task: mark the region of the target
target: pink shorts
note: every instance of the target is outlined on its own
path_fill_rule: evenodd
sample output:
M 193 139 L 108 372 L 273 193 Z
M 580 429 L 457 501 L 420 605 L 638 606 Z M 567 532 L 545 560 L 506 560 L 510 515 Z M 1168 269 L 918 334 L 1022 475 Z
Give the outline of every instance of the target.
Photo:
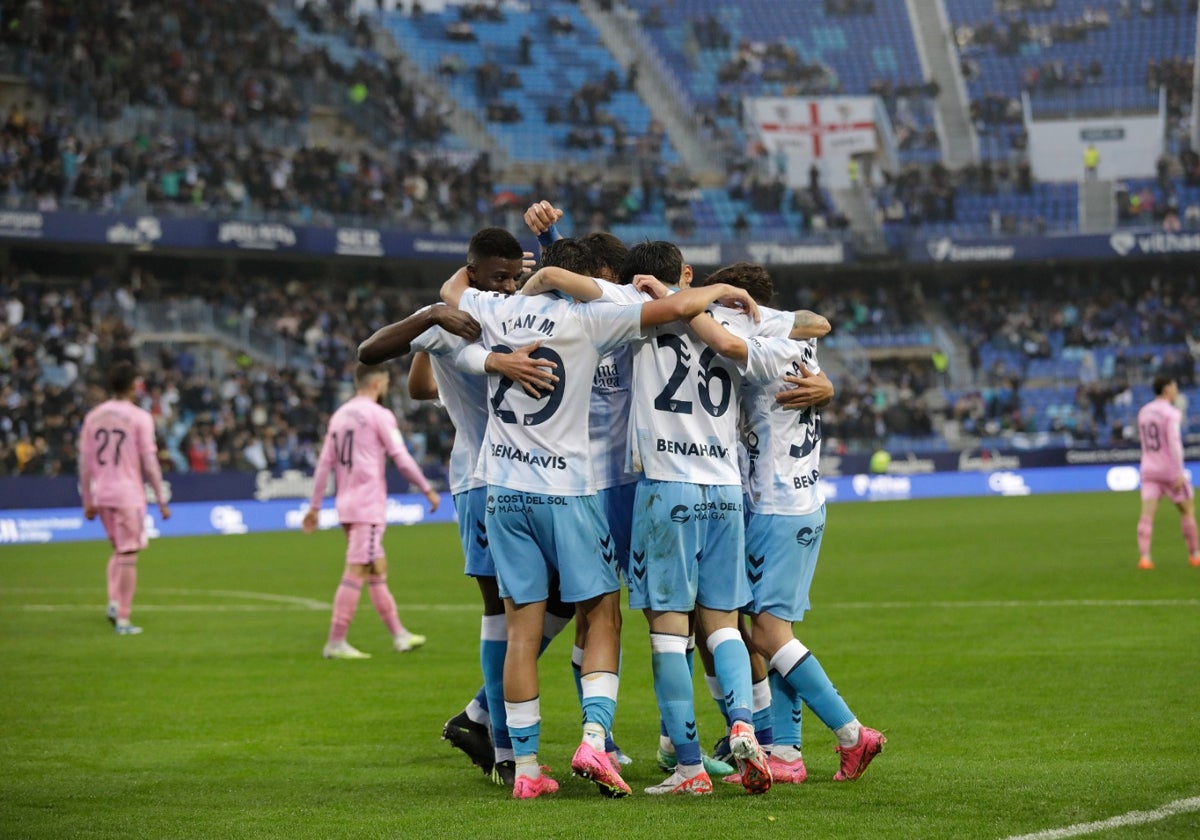
M 1165 495 L 1172 503 L 1180 504 L 1193 497 L 1193 489 L 1190 482 L 1185 481 L 1181 488 L 1176 489 L 1173 482 L 1166 482 L 1143 478 L 1141 485 L 1141 499 L 1146 500 L 1157 500 Z
M 346 560 L 348 564 L 364 565 L 369 564 L 384 557 L 382 538 L 386 526 L 382 524 L 368 523 L 343 523 L 343 528 L 347 536 L 347 545 Z
M 120 554 L 131 554 L 146 548 L 148 542 L 145 530 L 146 509 L 142 507 L 100 507 L 98 513 L 107 535 L 116 552 Z

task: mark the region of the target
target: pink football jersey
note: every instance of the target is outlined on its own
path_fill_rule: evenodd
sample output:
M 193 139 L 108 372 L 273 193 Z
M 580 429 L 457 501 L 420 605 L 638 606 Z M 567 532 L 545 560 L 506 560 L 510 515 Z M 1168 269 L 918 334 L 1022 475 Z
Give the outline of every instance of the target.
M 1140 409 L 1137 419 L 1142 451 L 1141 472 L 1144 480 L 1171 482 L 1177 479 L 1183 469 L 1183 451 L 1181 435 L 1181 412 L 1166 400 L 1155 398 Z
M 116 507 L 145 507 L 147 502 L 143 476 L 149 479 L 159 501 L 163 499 L 161 471 L 158 464 L 153 419 L 149 413 L 128 401 L 112 399 L 104 402 L 94 408 L 86 415 L 81 433 L 79 458 L 81 491 L 85 505 L 99 508 Z
M 405 446 L 394 414 L 367 396 L 359 395 L 351 399 L 336 411 L 331 418 L 314 476 L 314 485 L 311 506 L 314 510 L 320 509 L 330 471 L 334 473 L 336 484 L 336 503 L 340 521 L 344 523 L 362 522 L 386 523 L 386 459 L 390 456 L 405 477 L 426 493 L 430 486 Z

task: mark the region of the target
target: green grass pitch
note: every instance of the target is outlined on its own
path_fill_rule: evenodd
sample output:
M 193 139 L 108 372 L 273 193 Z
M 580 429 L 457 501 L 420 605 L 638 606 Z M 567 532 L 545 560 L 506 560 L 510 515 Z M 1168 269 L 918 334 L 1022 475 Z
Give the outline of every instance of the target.
M 135 616 L 145 635 L 117 638 L 103 617 L 105 544 L 2 547 L 0 559 L 0 836 L 28 838 L 575 838 L 580 837 L 1003 838 L 1157 809 L 1200 794 L 1200 569 L 1188 568 L 1174 510 L 1159 511 L 1153 572 L 1138 572 L 1134 532 L 1139 501 L 1132 493 L 831 505 L 811 614 L 798 629 L 861 720 L 886 732 L 889 746 L 860 782 L 835 785 L 834 739 L 812 715 L 804 719 L 808 782 L 752 798 L 725 784 L 707 799 L 651 798 L 640 791 L 663 778 L 653 764 L 657 730 L 645 620 L 627 611 L 617 737 L 635 762 L 625 773 L 636 795 L 612 802 L 569 774 L 569 758 L 580 737 L 579 712 L 569 668 L 570 633 L 556 640 L 542 659 L 542 758 L 563 787 L 555 797 L 514 802 L 439 737 L 443 724 L 478 688 L 478 592 L 462 571 L 452 526 L 393 527 L 386 536 L 391 584 L 407 626 L 430 637 L 424 650 L 396 655 L 367 598 L 361 603 L 349 640 L 375 656 L 367 662 L 324 661 L 320 655 L 342 562 L 341 532 L 157 540 L 141 557 Z M 1164 818 L 1089 834 L 1101 838 L 1200 837 L 1200 811 L 1186 808 Z M 721 734 L 717 712 L 698 678 L 697 712 L 706 749 Z

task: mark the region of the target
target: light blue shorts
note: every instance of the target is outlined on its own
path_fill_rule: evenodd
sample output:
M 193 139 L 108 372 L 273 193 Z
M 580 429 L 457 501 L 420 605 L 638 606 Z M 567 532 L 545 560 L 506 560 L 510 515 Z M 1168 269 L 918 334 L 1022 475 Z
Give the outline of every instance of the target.
M 810 606 L 809 593 L 818 558 L 824 530 L 826 510 L 823 506 L 815 512 L 801 516 L 755 514 L 751 516 L 746 531 L 746 551 L 754 603 L 751 611 L 756 614 L 765 613 L 786 621 L 801 621 Z
M 615 551 L 596 496 L 567 496 L 533 493 L 488 485 L 486 502 L 486 525 L 496 569 L 500 595 L 521 605 L 548 599 L 551 576 L 557 571 L 562 601 L 575 603 L 620 590 Z
M 490 551 L 485 519 L 485 512 L 487 492 L 485 487 L 479 487 L 454 495 L 453 500 L 458 520 L 459 534 L 465 561 L 464 574 L 474 577 L 496 577 L 495 565 Z
M 619 569 L 623 577 L 628 580 L 629 552 L 635 494 L 637 484 L 632 482 L 622 485 L 618 485 L 599 491 L 597 495 L 611 535 Z
M 752 602 L 746 567 L 742 493 L 740 485 L 712 486 L 641 479 L 636 490 L 629 573 L 629 607 L 686 613 L 698 604 L 714 610 L 740 610 Z

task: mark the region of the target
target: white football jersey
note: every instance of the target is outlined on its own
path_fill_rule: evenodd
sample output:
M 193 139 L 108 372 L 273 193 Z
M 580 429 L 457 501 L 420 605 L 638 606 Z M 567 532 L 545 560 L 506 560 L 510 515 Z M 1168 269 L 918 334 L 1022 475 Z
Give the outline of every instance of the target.
M 703 485 L 740 485 L 736 447 L 737 433 L 738 397 L 742 376 L 736 365 L 713 352 L 683 323 L 675 322 L 652 328 L 634 347 L 634 391 L 630 446 L 630 467 L 652 479 Z M 736 332 L 752 329 L 749 316 L 734 314 L 729 329 Z
M 628 451 L 628 427 L 630 414 L 633 367 L 632 346 L 625 344 L 600 359 L 593 382 L 589 415 L 589 426 L 591 457 L 598 491 L 637 481 L 637 474 L 627 471 Z M 600 300 L 621 305 L 641 304 L 646 298 L 632 286 L 616 284 L 598 278 L 594 278 L 602 293 Z
M 641 307 L 603 303 L 579 304 L 557 295 L 509 296 L 470 289 L 463 295 L 459 308 L 475 317 L 482 327 L 484 346 L 499 352 L 518 349 L 539 340 L 543 345 L 532 355 L 555 362 L 559 380 L 554 390 L 538 398 L 530 397 L 518 384 L 494 374 L 488 377 L 488 404 L 490 413 L 478 472 L 488 483 L 528 492 L 578 496 L 597 492 L 590 456 L 588 415 L 591 391 L 600 357 L 640 336 Z
M 411 344 L 412 351 L 423 351 L 429 354 L 433 374 L 438 386 L 439 400 L 445 407 L 456 432 L 449 462 L 450 493 L 457 494 L 484 485 L 484 481 L 474 475 L 488 419 L 487 402 L 487 377 L 463 372 L 454 362 L 455 357 L 469 342 L 434 325 L 416 337 Z
M 776 402 L 775 395 L 789 385 L 782 379 L 787 374 L 798 375 L 801 363 L 813 374 L 819 373 L 815 339 L 796 341 L 775 337 L 754 337 L 747 340 L 748 356 L 745 367 L 745 386 L 743 400 L 742 438 L 747 459 L 747 491 L 750 512 L 783 515 L 803 515 L 816 511 L 825 501 L 819 485 L 819 467 L 821 436 L 820 416 L 816 408 L 799 411 L 785 409 Z

